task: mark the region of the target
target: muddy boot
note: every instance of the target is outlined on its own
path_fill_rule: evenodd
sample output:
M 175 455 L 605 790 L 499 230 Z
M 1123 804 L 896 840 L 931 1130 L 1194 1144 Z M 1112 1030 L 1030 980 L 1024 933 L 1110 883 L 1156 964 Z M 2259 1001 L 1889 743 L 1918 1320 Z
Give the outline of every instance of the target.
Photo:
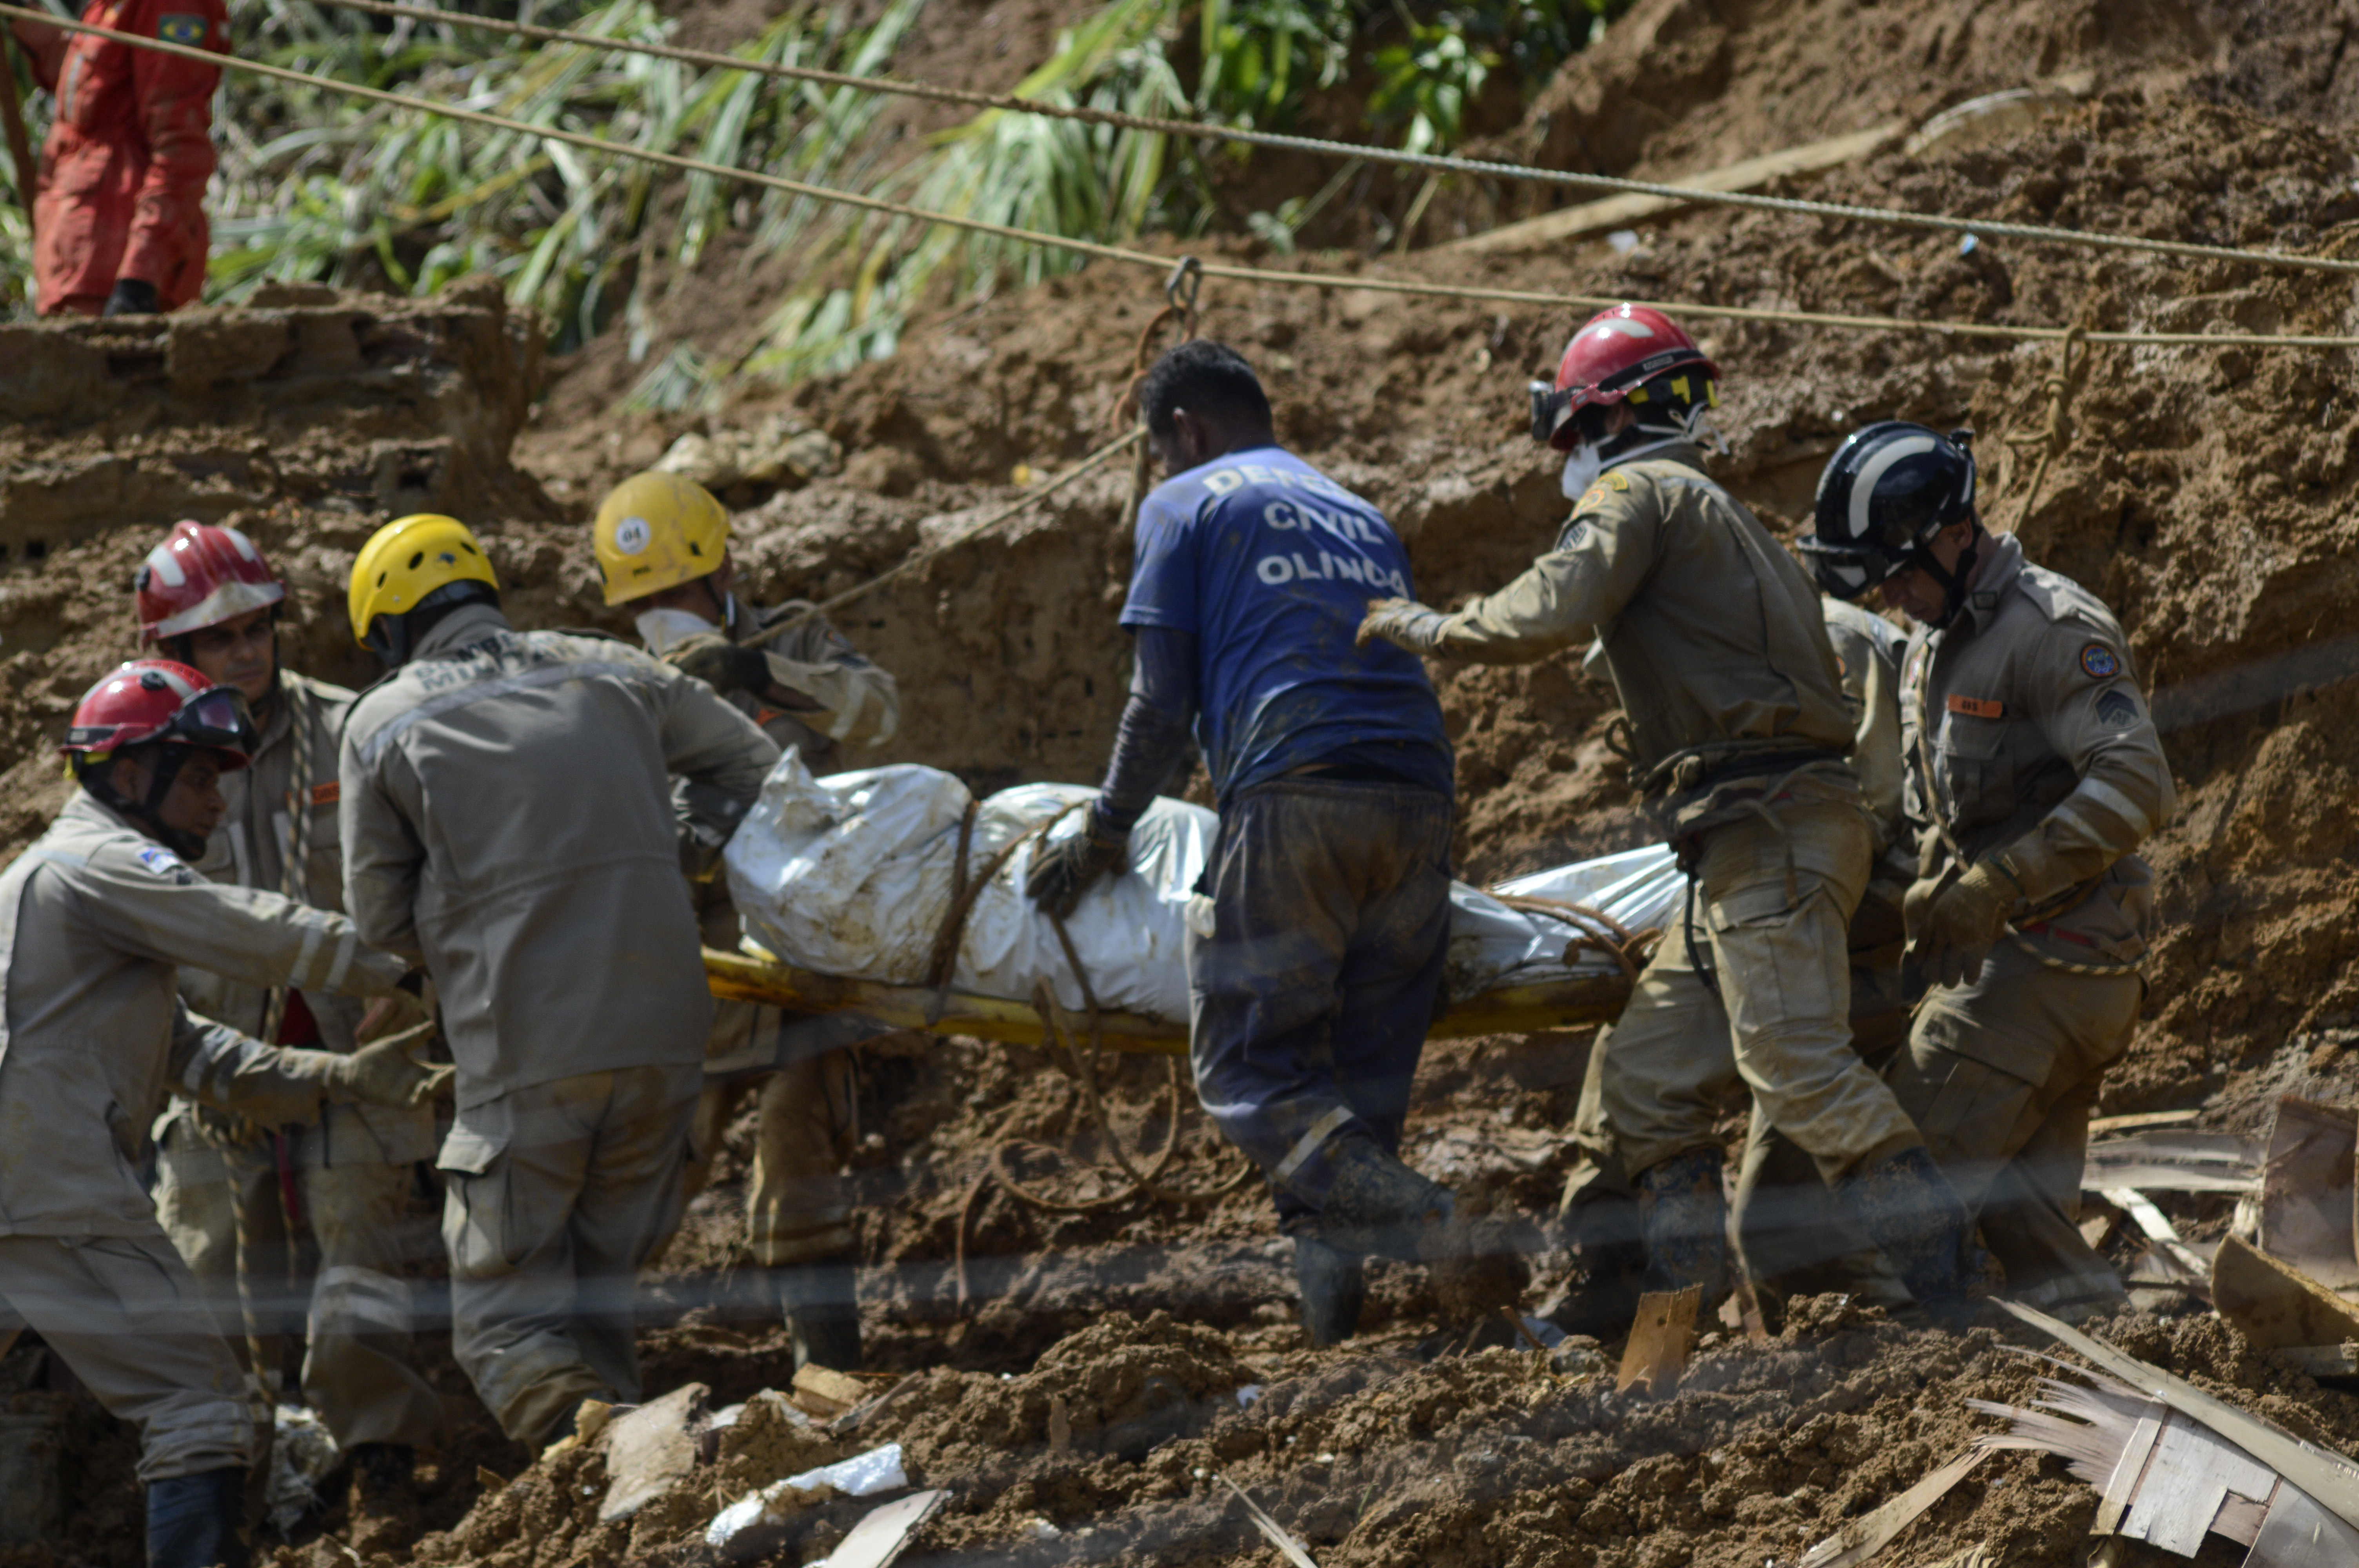
M 387 1515 L 406 1506 L 414 1497 L 415 1450 L 409 1445 L 380 1443 L 357 1443 L 350 1452 L 352 1473 L 352 1495 L 354 1510 Z
M 1334 1177 L 1319 1217 L 1319 1231 L 1332 1247 L 1362 1255 L 1373 1254 L 1409 1260 L 1424 1260 L 1437 1249 L 1455 1212 L 1455 1195 L 1448 1189 L 1419 1175 L 1370 1138 L 1354 1136 L 1338 1140 L 1328 1153 Z
M 790 1334 L 795 1368 L 812 1364 L 847 1373 L 858 1370 L 862 1357 L 862 1336 L 852 1262 L 848 1259 L 784 1269 L 777 1274 L 779 1301 Z
M 1295 1236 L 1295 1260 L 1300 1301 L 1300 1322 L 1312 1346 L 1325 1348 L 1343 1342 L 1354 1333 L 1366 1297 L 1363 1259 L 1307 1232 Z
M 237 1465 L 156 1481 L 146 1486 L 147 1568 L 247 1568 L 250 1559 L 245 1527 L 245 1468 Z
M 1978 1314 L 1967 1292 L 1980 1277 L 1979 1250 L 1972 1240 L 1973 1222 L 1954 1191 L 1923 1146 L 1913 1147 L 1846 1175 L 1836 1185 L 1838 1196 L 1904 1283 L 1919 1306 L 1940 1327 L 1963 1333 Z
M 1724 1298 L 1728 1289 L 1727 1212 L 1723 1188 L 1723 1156 L 1718 1149 L 1700 1149 L 1662 1161 L 1636 1175 L 1639 1227 L 1647 1259 L 1640 1287 L 1647 1292 L 1672 1292 L 1694 1286 L 1701 1289 L 1703 1311 L 1710 1312 Z
M 1569 1205 L 1564 1215 L 1564 1240 L 1578 1273 L 1565 1288 L 1537 1309 L 1538 1315 L 1553 1323 L 1567 1334 L 1610 1341 L 1627 1332 L 1636 1310 L 1647 1258 L 1640 1237 L 1636 1199 L 1620 1193 L 1612 1193 Z

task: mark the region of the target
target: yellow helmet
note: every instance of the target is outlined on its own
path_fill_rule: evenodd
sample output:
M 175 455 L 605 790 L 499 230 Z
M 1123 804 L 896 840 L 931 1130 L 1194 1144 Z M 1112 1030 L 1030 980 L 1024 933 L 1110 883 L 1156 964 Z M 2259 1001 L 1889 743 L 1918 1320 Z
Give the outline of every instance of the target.
M 593 543 L 607 606 L 627 602 L 709 575 L 722 566 L 730 532 L 729 514 L 702 486 L 674 473 L 650 470 L 624 481 L 606 497 L 594 520 Z
M 454 582 L 477 581 L 497 589 L 497 579 L 476 538 L 465 525 L 453 518 L 437 514 L 416 514 L 388 522 L 367 541 L 356 557 L 349 589 L 349 612 L 356 642 L 367 646 L 369 627 L 380 616 L 402 616 L 416 609 L 429 594 Z

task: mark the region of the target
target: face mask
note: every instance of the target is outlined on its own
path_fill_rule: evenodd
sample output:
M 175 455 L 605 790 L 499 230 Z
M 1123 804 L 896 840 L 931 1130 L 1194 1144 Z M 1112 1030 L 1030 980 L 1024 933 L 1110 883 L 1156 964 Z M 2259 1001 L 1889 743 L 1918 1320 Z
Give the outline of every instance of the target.
M 1562 492 L 1568 498 L 1577 501 L 1596 484 L 1603 472 L 1603 457 L 1595 444 L 1585 443 L 1572 450 L 1566 460 L 1561 481 Z
M 670 608 L 657 608 L 641 613 L 635 619 L 635 626 L 649 651 L 661 657 L 669 648 L 693 636 L 712 633 L 720 630 L 711 622 L 688 611 Z

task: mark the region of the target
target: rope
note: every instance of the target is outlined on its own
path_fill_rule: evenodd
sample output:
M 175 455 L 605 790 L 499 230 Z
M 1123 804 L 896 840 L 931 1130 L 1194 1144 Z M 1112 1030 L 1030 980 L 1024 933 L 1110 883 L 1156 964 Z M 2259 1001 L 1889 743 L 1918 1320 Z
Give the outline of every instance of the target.
M 711 68 L 748 72 L 786 80 L 1194 139 L 1213 140 L 1427 170 L 1616 193 L 1649 195 L 1697 205 L 1720 205 L 1800 215 L 2110 250 L 2131 251 L 2340 274 L 2359 273 L 2359 262 L 2020 223 L 1745 192 L 1718 191 L 1675 184 L 1351 144 L 1307 136 L 1051 103 L 1044 100 L 750 59 L 711 51 L 611 38 L 380 0 L 335 0 L 346 7 L 379 15 L 461 26 L 540 41 L 657 57 Z
M 1663 934 L 1657 926 L 1635 931 L 1604 911 L 1573 902 L 1532 895 L 1507 895 L 1494 891 L 1491 895 L 1508 908 L 1557 920 L 1573 927 L 1577 935 L 1567 945 L 1562 960 L 1568 968 L 1575 963 L 1577 954 L 1585 949 L 1599 951 L 1614 960 L 1634 982 Z
M 756 170 L 748 170 L 332 79 L 67 19 L 16 5 L 0 4 L 0 15 L 109 39 L 132 47 L 440 117 L 846 206 L 1161 271 L 1171 264 L 1169 256 L 930 210 Z M 1848 330 L 1935 333 L 1951 339 L 2058 341 L 2080 330 L 1782 309 L 1436 284 L 1337 274 L 1283 271 L 1205 262 L 1202 276 L 1250 283 L 1588 310 L 1634 302 L 1690 318 L 1737 319 Z M 2359 335 L 2089 331 L 2080 333 L 2082 342 L 2164 346 L 2338 349 L 2359 347 Z M 2275 253 L 2216 252 L 2218 248 L 2058 232 L 2083 243 L 2142 247 L 2221 258 L 2270 258 Z M 1933 216 L 1893 214 L 1894 219 L 1995 234 L 2008 227 Z M 2359 270 L 2359 263 L 2279 256 L 2284 264 L 2329 270 Z M 1834 209 L 1825 215 L 1875 216 L 1877 209 Z M 1639 191 L 1677 192 L 1681 189 L 1625 182 Z
M 2076 332 L 2068 334 L 2061 342 L 2058 370 L 2046 380 L 2043 388 L 2049 401 L 2044 431 L 2035 438 L 2042 444 L 2038 459 L 2015 524 L 2018 533 L 2029 519 L 2049 466 L 2069 443 L 2067 408 L 2073 371 L 2073 350 L 2082 338 Z

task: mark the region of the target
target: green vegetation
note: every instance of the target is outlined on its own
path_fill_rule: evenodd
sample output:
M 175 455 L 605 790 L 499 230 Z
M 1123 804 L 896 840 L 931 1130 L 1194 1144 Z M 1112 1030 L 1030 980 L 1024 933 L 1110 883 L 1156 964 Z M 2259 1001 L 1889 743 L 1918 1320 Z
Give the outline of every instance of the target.
M 488 272 L 548 320 L 560 350 L 618 327 L 647 369 L 632 395 L 644 406 L 682 406 L 742 373 L 788 381 L 890 353 L 916 300 L 943 284 L 964 295 L 1071 268 L 1068 254 L 595 155 L 519 133 L 494 132 L 231 71 L 216 121 L 223 158 L 211 195 L 214 243 L 209 298 L 235 302 L 268 281 L 316 281 L 426 293 L 462 275 Z M 1059 234 L 1122 242 L 1152 230 L 1187 234 L 1234 224 L 1220 197 L 1250 150 L 999 112 L 985 112 L 915 146 L 870 134 L 896 99 L 571 45 L 528 48 L 462 26 L 380 24 L 311 0 L 231 0 L 234 31 L 243 53 L 331 79 L 393 88 L 518 119 Z M 1484 0 L 1437 11 L 1390 0 L 1106 0 L 1016 90 L 1028 97 L 1260 128 L 1296 128 L 1324 93 L 1323 115 L 1364 112 L 1366 138 L 1421 151 L 1451 149 L 1466 135 L 1468 112 L 1499 72 L 1528 92 L 1627 0 Z M 683 285 L 687 272 L 777 254 L 793 254 L 800 284 L 775 304 L 751 351 L 728 363 L 653 341 L 653 291 Z M 925 0 L 891 0 L 873 20 L 853 27 L 841 6 L 790 9 L 734 54 L 864 75 L 886 72 Z M 551 0 L 531 19 L 617 40 L 663 40 L 668 27 L 650 0 Z M 1320 192 L 1245 215 L 1244 224 L 1281 249 L 1361 171 L 1346 163 Z M 25 224 L 13 208 L 0 212 L 0 248 L 21 301 Z M 1401 222 L 1412 229 L 1437 183 L 1427 180 Z M 48 98 L 31 98 L 36 138 Z

